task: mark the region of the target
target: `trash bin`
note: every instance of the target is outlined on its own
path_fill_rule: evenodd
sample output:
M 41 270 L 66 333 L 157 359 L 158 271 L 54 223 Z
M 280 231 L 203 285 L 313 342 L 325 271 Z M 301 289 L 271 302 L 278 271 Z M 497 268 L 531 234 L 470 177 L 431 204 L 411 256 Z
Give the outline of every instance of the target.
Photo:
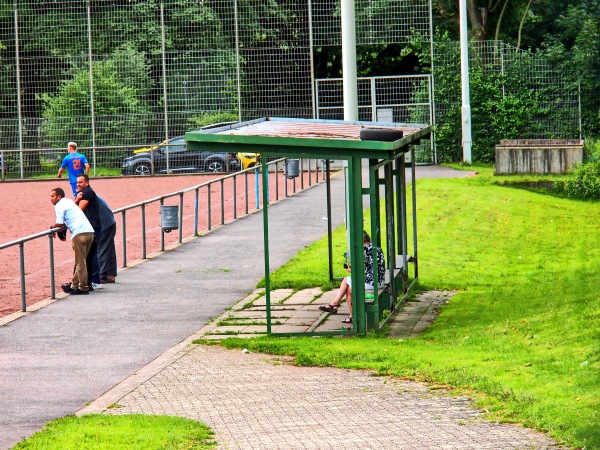
M 164 232 L 169 232 L 172 230 L 179 228 L 179 216 L 178 205 L 170 206 L 164 205 L 160 205 L 161 221 L 161 227 Z
M 294 178 L 299 176 L 300 172 L 300 160 L 298 159 L 288 159 L 286 160 L 285 171 L 285 176 L 290 179 Z

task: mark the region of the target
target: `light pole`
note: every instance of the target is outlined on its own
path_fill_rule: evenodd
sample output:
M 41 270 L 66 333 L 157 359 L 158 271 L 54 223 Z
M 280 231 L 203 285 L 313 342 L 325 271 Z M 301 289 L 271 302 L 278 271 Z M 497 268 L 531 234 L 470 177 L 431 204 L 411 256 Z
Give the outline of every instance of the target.
M 472 141 L 470 96 L 469 85 L 468 35 L 467 22 L 467 15 L 466 0 L 460 0 L 460 33 L 461 67 L 462 104 L 461 112 L 462 124 L 462 134 L 463 162 L 470 164 L 472 162 L 471 147 Z

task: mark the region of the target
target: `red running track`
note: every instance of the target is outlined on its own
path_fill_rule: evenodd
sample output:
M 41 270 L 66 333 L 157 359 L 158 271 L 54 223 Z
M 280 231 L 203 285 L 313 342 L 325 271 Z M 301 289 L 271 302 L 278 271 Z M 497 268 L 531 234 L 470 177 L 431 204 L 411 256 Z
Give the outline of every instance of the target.
M 39 181 L 0 181 L 0 213 L 3 223 L 0 233 L 0 245 L 45 230 L 55 222 L 54 208 L 49 199 L 50 191 L 56 187 L 62 187 L 70 197 L 71 191 L 68 181 L 55 179 Z M 212 174 L 208 175 L 193 175 L 146 177 L 92 178 L 90 184 L 95 191 L 106 200 L 113 210 L 199 185 L 221 176 Z M 28 307 L 50 296 L 49 238 L 45 237 L 24 244 L 26 283 L 26 302 Z M 21 291 L 19 271 L 19 245 L 0 251 L 0 317 L 21 310 Z M 231 177 L 222 182 L 211 184 L 211 227 L 220 226 L 223 214 L 225 223 L 234 219 L 234 183 Z M 142 257 L 142 220 L 141 207 L 126 212 L 127 250 L 128 264 Z M 65 242 L 54 239 L 54 265 L 56 289 L 58 294 L 61 284 L 70 281 L 74 261 L 69 239 Z M 249 212 L 256 210 L 256 198 L 255 175 L 250 171 L 246 181 L 244 175 L 236 175 L 235 190 L 237 218 L 246 214 L 246 198 Z M 156 202 L 146 206 L 145 217 L 147 255 L 160 250 L 160 204 Z M 184 193 L 183 202 L 183 239 L 194 234 L 194 208 L 196 197 L 195 191 Z M 203 187 L 199 189 L 198 204 L 198 233 L 208 230 L 208 187 Z M 116 214 L 117 226 L 116 248 L 119 267 L 123 267 L 122 254 L 122 214 Z M 294 180 L 287 180 L 280 171 L 277 178 L 278 199 L 284 198 L 286 182 L 290 195 L 294 190 Z M 177 243 L 179 234 L 178 230 L 165 234 L 165 247 Z M 269 191 L 270 198 L 274 201 L 276 192 L 275 177 L 270 172 Z M 165 205 L 179 205 L 179 196 L 164 199 Z M 309 186 L 308 172 L 304 172 L 304 188 Z M 300 190 L 300 179 L 295 179 L 296 190 Z M 221 213 L 221 195 L 226 205 Z M 310 184 L 317 182 L 313 171 Z M 248 199 L 246 195 L 246 182 L 248 191 Z M 258 196 L 262 202 L 262 193 Z

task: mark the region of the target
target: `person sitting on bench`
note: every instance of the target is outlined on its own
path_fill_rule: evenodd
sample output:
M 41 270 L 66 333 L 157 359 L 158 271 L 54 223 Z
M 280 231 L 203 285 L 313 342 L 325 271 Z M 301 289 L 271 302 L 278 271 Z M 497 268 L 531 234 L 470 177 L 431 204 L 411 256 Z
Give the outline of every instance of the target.
M 349 316 L 341 322 L 346 323 L 352 323 L 352 294 L 351 277 L 347 276 L 343 280 L 338 292 L 336 296 L 329 305 L 319 307 L 320 310 L 334 314 L 337 314 L 338 308 L 341 301 L 345 296 L 349 310 Z M 364 259 L 365 265 L 365 290 L 370 291 L 374 291 L 374 266 L 373 247 L 369 234 L 363 230 Z M 377 253 L 378 282 L 379 287 L 383 287 L 385 283 L 385 258 L 382 250 L 378 246 Z M 349 266 L 346 269 L 349 273 L 351 270 Z

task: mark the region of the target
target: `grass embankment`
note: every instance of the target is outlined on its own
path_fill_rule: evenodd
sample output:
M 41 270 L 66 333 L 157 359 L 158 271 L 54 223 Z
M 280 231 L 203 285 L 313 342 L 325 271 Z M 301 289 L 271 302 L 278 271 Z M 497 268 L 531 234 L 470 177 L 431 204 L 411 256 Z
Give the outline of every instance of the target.
M 525 190 L 496 185 L 500 181 L 519 181 L 514 177 L 494 177 L 489 169 L 483 169 L 479 178 L 420 180 L 417 186 L 420 289 L 451 289 L 460 291 L 443 310 L 433 325 L 419 338 L 408 340 L 391 340 L 376 336 L 350 339 L 336 338 L 261 338 L 250 341 L 229 339 L 222 343 L 228 347 L 241 346 L 260 352 L 295 355 L 297 364 L 372 369 L 379 373 L 453 386 L 477 396 L 479 407 L 498 420 L 519 422 L 548 432 L 557 439 L 576 447 L 600 448 L 600 204 L 564 199 Z M 327 285 L 327 252 L 325 238 L 302 252 L 272 277 L 274 287 Z

